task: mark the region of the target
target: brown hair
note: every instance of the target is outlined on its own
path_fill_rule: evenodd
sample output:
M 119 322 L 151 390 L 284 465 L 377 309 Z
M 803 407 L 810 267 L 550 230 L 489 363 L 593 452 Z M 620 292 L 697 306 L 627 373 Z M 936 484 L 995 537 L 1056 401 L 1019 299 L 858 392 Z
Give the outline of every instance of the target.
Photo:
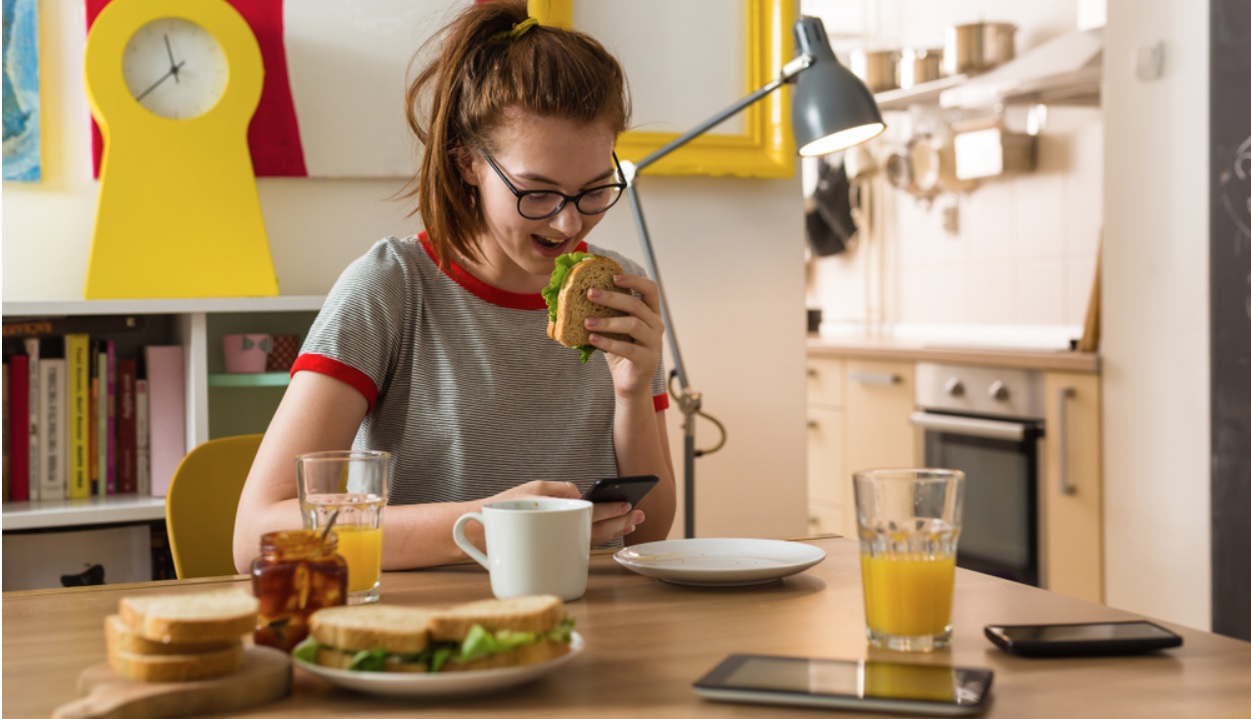
M 418 172 L 410 182 L 405 197 L 417 197 L 415 212 L 420 214 L 440 265 L 456 254 L 474 260 L 481 258 L 476 238 L 484 223 L 475 187 L 464 181 L 458 161 L 465 153 L 475 151 L 493 152 L 491 134 L 506 118 L 506 111 L 515 107 L 533 114 L 587 122 L 604 122 L 616 135 L 625 130 L 629 120 L 630 106 L 624 73 L 618 61 L 598 42 L 582 32 L 537 24 L 518 34 L 509 32 L 528 17 L 525 0 L 504 0 L 470 5 L 426 44 L 442 42 L 438 52 L 410 84 L 407 94 L 407 122 L 425 148 Z

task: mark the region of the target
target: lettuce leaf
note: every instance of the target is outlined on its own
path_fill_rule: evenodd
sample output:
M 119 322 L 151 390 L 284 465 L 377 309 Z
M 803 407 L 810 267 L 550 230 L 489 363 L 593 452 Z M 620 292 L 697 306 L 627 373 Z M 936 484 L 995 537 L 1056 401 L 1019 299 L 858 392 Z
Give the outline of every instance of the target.
M 570 269 L 577 263 L 594 256 L 588 253 L 575 252 L 558 256 L 555 261 L 555 268 L 551 276 L 548 286 L 542 289 L 541 294 L 548 304 L 549 321 L 556 322 L 557 307 L 560 289 Z
M 293 657 L 307 663 L 312 664 L 316 664 L 315 660 L 319 644 L 311 635 L 294 647 L 291 652 Z

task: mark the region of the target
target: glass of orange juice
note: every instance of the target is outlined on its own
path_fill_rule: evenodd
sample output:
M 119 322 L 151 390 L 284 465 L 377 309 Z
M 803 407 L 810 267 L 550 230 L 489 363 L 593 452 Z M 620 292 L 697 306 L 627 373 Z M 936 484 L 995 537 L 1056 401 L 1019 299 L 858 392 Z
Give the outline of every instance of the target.
M 868 639 L 872 646 L 899 651 L 934 651 L 950 644 L 956 550 L 961 524 L 965 474 L 957 470 L 935 469 L 884 469 L 857 472 L 853 474 Z
M 382 516 L 387 500 L 391 456 L 388 452 L 364 450 L 344 450 L 310 453 L 297 456 L 297 480 L 303 523 L 305 529 L 322 530 L 334 519 L 330 530 L 338 536 L 338 552 L 346 560 L 348 568 L 348 604 L 370 603 L 379 601 L 382 548 Z

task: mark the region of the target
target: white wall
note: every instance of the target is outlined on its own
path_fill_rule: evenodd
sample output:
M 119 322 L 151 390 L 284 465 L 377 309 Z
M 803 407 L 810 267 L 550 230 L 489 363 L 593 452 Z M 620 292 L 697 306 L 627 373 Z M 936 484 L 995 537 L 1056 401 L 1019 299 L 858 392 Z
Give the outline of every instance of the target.
M 1105 45 L 1105 122 L 1110 129 L 1106 141 L 1103 356 L 1107 603 L 1205 629 L 1211 624 L 1210 518 L 1209 217 L 1209 15 L 1207 3 L 1181 3 L 1174 0 L 1110 0 Z M 1152 83 L 1134 78 L 1133 59 L 1139 48 L 1164 42 L 1165 75 Z
M 725 449 L 698 461 L 697 529 L 700 535 L 777 536 L 802 534 L 806 525 L 805 454 L 803 359 L 804 355 L 802 201 L 798 180 L 759 180 L 646 177 L 639 184 L 693 387 L 705 395 L 705 410 L 727 423 L 730 439 Z M 46 0 L 40 3 L 45 182 L 35 185 L 5 183 L 3 193 L 3 301 L 81 300 L 98 185 L 91 177 L 88 107 L 82 89 L 82 53 L 85 34 L 81 3 Z M 387 200 L 399 187 L 398 180 L 322 180 L 261 178 L 259 189 L 282 295 L 326 293 L 342 268 L 380 236 L 415 232 L 418 221 L 405 218 L 407 206 Z M 642 260 L 628 207 L 623 201 L 591 239 Z M 668 413 L 675 463 L 681 476 L 681 413 Z M 701 420 L 697 432 L 699 448 L 715 443 L 715 428 Z M 647 77 L 632 76 L 631 85 L 646 84 Z

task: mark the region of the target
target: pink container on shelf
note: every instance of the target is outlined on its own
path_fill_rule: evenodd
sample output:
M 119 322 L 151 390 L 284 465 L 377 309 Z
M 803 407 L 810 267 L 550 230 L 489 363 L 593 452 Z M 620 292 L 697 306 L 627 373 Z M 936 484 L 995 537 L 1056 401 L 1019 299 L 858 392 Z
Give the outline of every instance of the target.
M 260 373 L 266 370 L 267 357 L 273 346 L 273 339 L 271 335 L 265 334 L 230 334 L 222 337 L 226 373 Z

